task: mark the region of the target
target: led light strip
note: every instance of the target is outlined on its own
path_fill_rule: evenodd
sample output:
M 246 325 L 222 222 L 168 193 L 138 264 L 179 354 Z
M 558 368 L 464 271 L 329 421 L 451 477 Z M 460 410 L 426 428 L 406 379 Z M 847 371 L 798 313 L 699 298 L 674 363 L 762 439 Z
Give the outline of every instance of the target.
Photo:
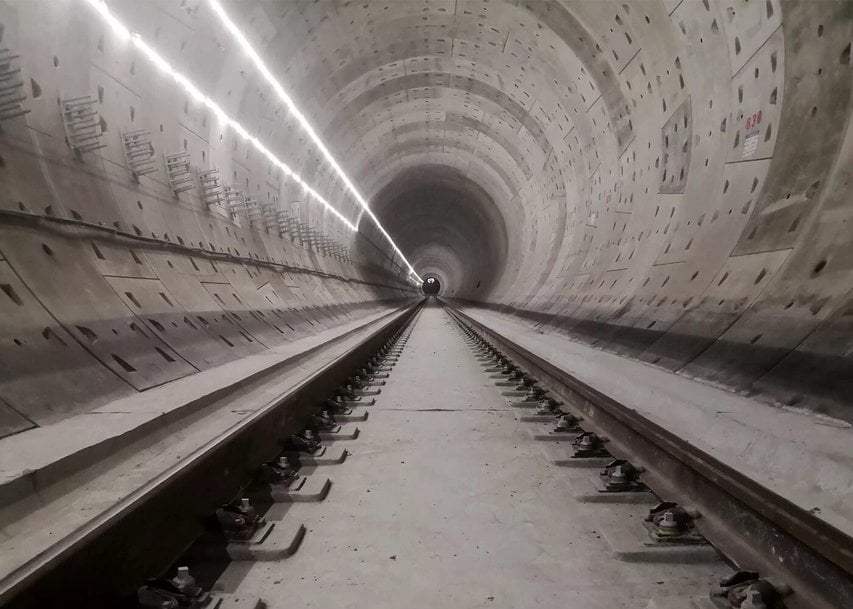
M 248 141 L 273 164 L 279 168 L 286 176 L 301 186 L 304 191 L 338 219 L 351 231 L 357 231 L 357 227 L 308 184 L 285 163 L 278 158 L 256 137 L 252 135 L 238 122 L 232 118 L 215 102 L 201 91 L 185 76 L 176 70 L 160 55 L 144 41 L 138 33 L 133 32 L 111 13 L 110 9 L 103 0 L 83 0 L 92 7 L 111 28 L 114 33 L 122 40 L 129 41 L 163 72 L 169 76 L 198 102 L 204 105 L 216 115 L 218 119 Z M 397 247 L 372 214 L 371 214 L 379 229 L 408 267 L 411 275 L 418 281 L 422 281 Z
M 366 201 L 332 155 L 306 118 L 268 68 L 242 32 L 230 18 L 218 0 L 208 0 L 211 7 L 224 26 L 237 42 L 243 51 L 252 61 L 256 68 L 277 94 L 301 127 L 324 156 L 327 163 L 333 168 L 353 197 L 376 226 L 379 231 L 407 266 L 411 274 L 421 283 L 422 280 L 373 213 Z

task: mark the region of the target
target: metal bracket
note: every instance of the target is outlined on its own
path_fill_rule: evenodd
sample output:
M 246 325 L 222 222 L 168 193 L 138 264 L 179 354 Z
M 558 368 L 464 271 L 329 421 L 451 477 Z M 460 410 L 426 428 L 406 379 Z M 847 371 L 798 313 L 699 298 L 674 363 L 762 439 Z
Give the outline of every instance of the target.
M 30 110 L 24 108 L 22 104 L 27 98 L 24 88 L 24 81 L 18 78 L 21 72 L 21 68 L 15 65 L 19 56 L 8 49 L 0 49 L 0 122 L 18 117 L 27 114 Z
M 74 153 L 80 158 L 85 154 L 106 147 L 101 141 L 102 131 L 99 112 L 96 107 L 98 100 L 89 96 L 60 100 L 61 114 L 67 143 Z
M 189 159 L 189 153 L 182 152 L 173 154 L 164 154 L 164 160 L 169 184 L 171 189 L 176 196 L 183 192 L 189 191 L 195 187 Z
M 122 137 L 123 149 L 127 166 L 133 175 L 134 179 L 138 182 L 140 176 L 150 174 L 157 171 L 154 159 L 154 148 L 150 138 L 150 132 L 146 130 L 136 130 L 134 131 L 122 131 L 121 135 Z
M 211 169 L 199 173 L 199 180 L 201 187 L 202 198 L 209 208 L 218 207 L 222 208 L 224 201 L 221 181 L 218 169 Z

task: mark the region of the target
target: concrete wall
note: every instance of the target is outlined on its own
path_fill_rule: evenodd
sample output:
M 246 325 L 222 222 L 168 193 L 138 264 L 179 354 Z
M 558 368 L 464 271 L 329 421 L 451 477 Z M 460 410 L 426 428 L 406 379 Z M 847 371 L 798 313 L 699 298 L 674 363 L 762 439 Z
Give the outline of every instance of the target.
M 70 414 L 287 342 L 391 305 L 417 293 L 385 253 L 306 200 L 303 192 L 276 172 L 238 136 L 225 130 L 125 42 L 115 38 L 82 2 L 0 2 L 0 44 L 19 56 L 7 65 L 19 72 L 28 115 L 1 122 L 0 144 L 0 436 L 52 422 Z M 192 28 L 192 12 L 178 4 L 126 3 L 127 16 L 158 44 L 176 54 L 200 87 L 223 93 L 224 106 L 260 132 L 262 120 L 239 102 L 247 85 L 232 55 L 216 46 L 216 33 Z M 331 241 L 323 243 L 248 218 L 205 203 L 195 173 L 216 167 L 224 183 L 238 182 L 247 193 L 285 210 Z M 78 156 L 67 144 L 59 100 L 91 95 L 103 133 L 99 140 L 104 147 Z M 149 132 L 155 170 L 136 179 L 128 169 L 121 134 L 141 128 Z M 188 152 L 195 186 L 177 196 L 170 189 L 163 154 Z M 320 169 L 293 165 L 307 179 Z M 334 245 L 360 251 L 359 261 Z
M 285 85 L 420 273 L 438 276 L 446 296 L 485 303 L 610 350 L 745 392 L 848 416 L 853 335 L 850 172 L 853 138 L 850 134 L 852 3 L 843 1 L 701 0 L 471 2 L 451 0 L 334 2 L 228 3 L 227 8 Z M 94 16 L 80 0 L 0 0 L 1 44 L 19 53 L 29 115 L 1 123 L 0 209 L 115 228 L 115 234 L 88 226 L 5 216 L 0 238 L 4 284 L 13 286 L 18 299 L 3 296 L 3 360 L 9 380 L 0 385 L 0 399 L 26 415 L 34 385 L 58 392 L 86 378 L 81 397 L 64 400 L 48 394 L 37 410 L 68 411 L 87 401 L 92 387 L 102 401 L 131 387 L 116 354 L 145 375 L 137 390 L 203 367 L 290 335 L 267 311 L 404 298 L 405 282 L 386 244 L 365 218 L 356 237 L 208 115 Z M 350 219 L 360 210 L 202 0 L 109 2 L 114 11 L 268 145 Z M 351 250 L 353 263 L 312 252 L 274 227 L 266 231 L 204 204 L 197 188 L 176 198 L 167 186 L 161 154 L 188 151 L 194 167 L 219 170 L 224 182 L 236 183 L 260 202 L 282 209 Z M 207 329 L 201 345 L 187 326 L 181 339 L 167 339 L 146 316 L 169 312 L 160 291 L 182 312 L 236 311 L 259 335 L 222 323 L 259 340 L 222 347 L 221 328 Z M 91 95 L 106 126 L 105 147 L 76 160 L 66 144 L 57 99 Z M 120 130 L 150 130 L 159 170 L 134 181 L 122 153 Z M 125 335 L 94 347 L 79 325 L 107 337 L 119 324 Z M 219 303 L 210 284 L 224 287 L 242 301 Z M 42 383 L 35 362 L 59 361 Z M 144 332 L 122 356 L 136 318 Z M 28 424 L 6 407 L 10 427 Z M 21 347 L 6 339 L 22 327 Z

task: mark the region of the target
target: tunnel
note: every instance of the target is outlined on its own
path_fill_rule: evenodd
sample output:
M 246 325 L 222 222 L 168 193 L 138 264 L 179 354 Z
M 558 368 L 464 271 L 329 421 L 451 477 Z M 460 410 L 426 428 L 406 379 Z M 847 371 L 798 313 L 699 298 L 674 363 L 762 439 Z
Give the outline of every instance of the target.
M 424 280 L 422 286 L 422 290 L 425 295 L 430 296 L 434 296 L 440 293 L 441 287 L 440 281 L 434 277 L 429 277 Z
M 414 414 L 494 405 L 455 376 L 429 376 L 463 357 L 463 339 L 503 375 L 539 401 L 577 407 L 581 422 L 605 425 L 589 408 L 602 408 L 618 430 L 655 437 L 667 459 L 696 464 L 699 478 L 731 481 L 755 512 L 765 491 L 797 514 L 777 526 L 816 555 L 792 550 L 790 606 L 842 606 L 850 587 L 818 585 L 805 574 L 819 571 L 849 578 L 853 519 L 853 183 L 852 77 L 853 3 L 847 0 L 247 0 L 0 0 L 0 467 L 3 471 L 0 605 L 11 598 L 38 607 L 112 553 L 110 535 L 93 532 L 79 554 L 45 539 L 36 523 L 57 521 L 57 540 L 129 501 L 130 494 L 90 507 L 92 518 L 71 517 L 59 508 L 93 500 L 106 467 L 119 468 L 132 450 L 155 463 L 152 441 L 186 441 L 203 421 L 219 433 L 251 425 L 279 395 L 274 417 L 256 428 L 296 433 L 319 382 L 351 387 L 337 370 L 402 333 L 414 352 L 429 341 L 410 383 Z M 201 524 L 187 516 L 173 520 L 175 547 L 150 548 L 114 567 L 121 595 L 172 564 Z M 195 498 L 210 512 L 239 487 L 235 473 L 269 459 L 266 438 L 231 451 L 246 463 L 217 465 L 229 482 L 202 487 Z M 637 454 L 647 472 L 659 461 L 603 427 L 615 454 Z M 141 531 L 144 513 L 109 512 L 127 531 Z M 142 478 L 130 474 L 104 487 L 142 493 Z M 784 561 L 757 557 L 754 570 L 778 577 Z M 475 606 L 468 586 L 457 603 L 433 597 L 432 606 Z M 431 488 L 439 497 L 466 487 L 465 482 L 449 483 Z M 519 513 L 496 511 L 485 519 L 516 523 Z M 47 552 L 52 562 L 46 575 L 31 561 Z M 699 452 L 728 470 L 711 474 Z M 494 606 L 520 606 L 506 590 Z M 177 448 L 182 468 L 197 453 Z M 741 544 L 765 547 L 772 534 Z M 445 431 L 422 432 L 440 445 Z M 830 587 L 838 596 L 812 605 Z

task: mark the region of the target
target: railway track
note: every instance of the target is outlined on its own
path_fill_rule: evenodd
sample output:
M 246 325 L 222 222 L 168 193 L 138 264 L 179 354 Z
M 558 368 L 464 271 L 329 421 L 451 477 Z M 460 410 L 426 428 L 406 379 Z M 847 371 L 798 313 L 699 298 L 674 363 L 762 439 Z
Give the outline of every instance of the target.
M 248 408 L 251 412 L 189 453 L 173 456 L 175 463 L 2 580 L 0 603 L 12 607 L 285 607 L 557 607 L 679 609 L 851 607 L 850 539 L 832 528 L 462 312 L 430 302 L 427 306 L 403 309 L 304 354 L 286 366 L 205 403 L 198 411 L 157 429 L 131 452 L 148 457 L 161 439 L 205 425 L 204 412 Z
M 300 430 L 321 401 L 360 369 L 366 360 L 406 323 L 417 307 L 407 306 L 293 344 L 291 349 L 247 361 L 238 368 L 215 370 L 206 378 L 188 379 L 185 385 L 139 395 L 143 402 L 127 402 L 128 411 L 100 409 L 81 422 L 70 421 L 42 441 L 54 443 L 30 454 L 4 444 L 4 477 L 0 492 L 4 536 L 0 541 L 0 606 L 41 607 L 62 606 L 71 599 L 80 606 L 111 607 L 149 575 L 157 573 L 204 532 L 206 519 L 244 487 L 262 464 L 280 453 L 282 441 Z M 18 461 L 34 466 L 15 468 Z
M 554 428 L 534 435 L 543 440 L 562 435 L 571 443 L 570 457 L 557 462 L 568 467 L 601 466 L 583 500 L 607 503 L 655 503 L 646 516 L 644 527 L 659 544 L 650 546 L 647 535 L 640 533 L 644 549 L 634 547 L 633 532 L 618 526 L 611 531 L 611 542 L 639 561 L 651 559 L 652 551 L 668 561 L 682 553 L 687 561 L 697 556 L 703 546 L 717 550 L 721 558 L 740 569 L 712 592 L 721 607 L 723 591 L 751 607 L 853 607 L 853 539 L 840 530 L 685 441 L 503 335 L 459 311 L 451 311 L 481 359 L 501 376 L 512 378 L 519 390 L 528 391 L 519 407 L 537 407 L 536 415 L 521 418 L 533 423 L 553 422 Z M 693 602 L 698 608 L 707 602 L 699 596 Z M 548 400 L 542 409 L 537 405 L 543 397 Z M 659 522 L 668 523 L 668 530 L 660 529 Z

